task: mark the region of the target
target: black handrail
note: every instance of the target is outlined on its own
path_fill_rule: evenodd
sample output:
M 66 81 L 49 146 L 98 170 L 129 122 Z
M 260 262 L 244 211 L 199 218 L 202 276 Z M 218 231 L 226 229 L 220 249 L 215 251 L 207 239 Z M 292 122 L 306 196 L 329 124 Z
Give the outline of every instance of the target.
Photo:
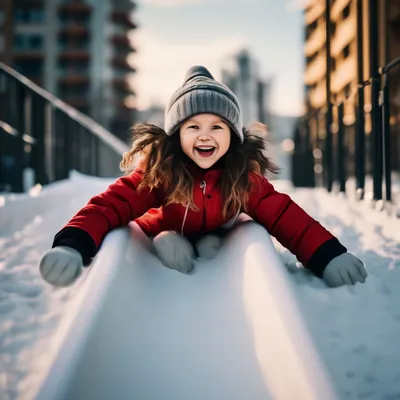
M 399 57 L 386 64 L 384 67 L 380 68 L 380 72 L 382 75 L 385 74 L 395 67 L 400 64 L 400 57 Z
M 344 105 L 343 100 L 333 106 L 337 109 L 337 119 L 338 133 L 335 137 L 334 149 L 336 156 L 331 167 L 325 160 L 324 167 L 332 168 L 331 174 L 335 176 L 334 183 L 338 185 L 339 190 L 344 192 L 346 188 L 346 180 L 350 176 L 349 169 L 350 167 L 356 178 L 356 191 L 364 190 L 364 183 L 366 175 L 370 173 L 373 179 L 373 197 L 375 201 L 380 200 L 387 202 L 392 202 L 392 183 L 391 176 L 392 172 L 391 157 L 391 151 L 390 98 L 389 94 L 390 86 L 390 74 L 394 68 L 400 66 L 400 56 L 378 69 L 379 78 L 372 77 L 357 84 L 349 94 L 345 102 L 351 100 L 355 102 L 355 111 L 356 119 L 351 128 L 346 128 L 344 122 Z M 375 115 L 378 119 L 375 123 L 375 129 L 380 130 L 369 147 L 377 145 L 377 136 L 379 140 L 379 146 L 371 152 L 373 163 L 365 169 L 366 149 L 365 143 L 366 139 L 364 127 L 357 126 L 360 122 L 364 124 L 364 117 L 360 118 L 360 115 L 364 116 L 365 110 L 360 108 L 364 99 L 360 102 L 355 101 L 365 87 L 375 81 L 375 85 L 381 83 L 375 90 L 378 101 L 378 109 L 375 109 Z M 345 143 L 346 129 L 354 129 L 355 160 L 349 160 Z M 306 117 L 311 121 L 315 118 L 315 114 L 323 110 L 310 110 Z M 357 193 L 357 197 L 362 199 L 363 193 Z M 319 142 L 315 147 L 324 148 Z M 327 154 L 322 153 L 323 159 Z M 359 172 L 365 173 L 362 177 Z M 353 172 L 352 163 L 355 167 Z M 362 165 L 359 165 L 361 159 Z
M 32 168 L 35 173 L 35 182 L 43 184 L 67 178 L 72 169 L 91 175 L 106 177 L 114 177 L 120 173 L 119 164 L 122 154 L 128 150 L 128 145 L 119 139 L 95 121 L 38 86 L 33 82 L 0 61 L 0 187 L 8 186 L 9 190 L 20 192 L 24 191 L 23 177 L 25 168 Z

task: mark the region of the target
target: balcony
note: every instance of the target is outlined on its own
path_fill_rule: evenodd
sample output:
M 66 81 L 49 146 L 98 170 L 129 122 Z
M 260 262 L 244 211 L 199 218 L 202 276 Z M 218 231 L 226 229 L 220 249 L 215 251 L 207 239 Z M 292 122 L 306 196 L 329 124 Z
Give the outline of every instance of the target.
M 71 74 L 59 78 L 59 84 L 63 86 L 71 86 L 88 85 L 90 82 L 89 77 L 86 75 Z
M 305 12 L 305 21 L 306 25 L 307 25 L 311 24 L 317 20 L 324 14 L 325 8 L 324 4 L 321 2 L 315 2 L 310 8 L 310 9 Z
M 310 56 L 325 46 L 326 39 L 325 28 L 326 24 L 324 22 L 320 24 L 310 36 L 305 45 L 305 52 L 306 56 Z
M 16 60 L 38 60 L 43 59 L 45 55 L 43 50 L 20 50 L 22 51 L 17 51 L 13 54 L 13 58 Z
M 64 27 L 59 31 L 59 35 L 62 36 L 76 36 L 74 37 L 81 36 L 88 36 L 89 34 L 89 29 L 84 25 L 74 23 L 70 23 Z
M 311 106 L 316 109 L 320 109 L 321 108 L 325 105 L 326 101 L 326 81 L 324 80 L 317 85 L 315 89 L 310 90 L 309 97 Z
M 336 0 L 333 4 L 331 10 L 331 19 L 334 21 L 336 21 L 342 12 L 345 7 L 352 1 L 350 0 Z
M 332 84 L 331 88 L 333 93 L 340 93 L 346 85 L 352 82 L 356 79 L 357 66 L 356 59 L 356 54 L 352 54 L 340 63 L 338 61 L 336 71 L 332 75 Z
M 83 50 L 71 49 L 69 50 L 65 50 L 60 53 L 59 57 L 59 61 L 89 61 L 90 57 L 90 53 L 86 50 Z
M 129 14 L 125 11 L 116 11 L 112 12 L 110 17 L 112 21 L 122 24 L 127 28 L 130 29 L 136 29 L 137 25 L 129 18 Z
M 130 1 L 132 0 L 113 0 L 113 6 L 115 10 L 122 11 L 129 13 L 133 11 L 136 7 L 137 4 L 132 2 Z
M 123 78 L 114 78 L 112 81 L 113 86 L 120 92 L 122 92 L 128 94 L 134 94 L 134 90 L 133 89 L 127 80 Z
M 134 67 L 129 64 L 126 57 L 118 56 L 114 56 L 111 61 L 111 65 L 117 68 L 124 70 L 128 72 L 135 72 L 136 70 Z
M 78 14 L 88 14 L 92 11 L 92 7 L 90 5 L 82 3 L 70 2 L 72 3 L 66 3 L 62 4 L 58 7 L 58 11 L 61 13 Z
M 110 41 L 116 46 L 120 48 L 124 48 L 132 52 L 136 51 L 136 50 L 133 46 L 131 41 L 127 35 L 125 34 L 115 34 L 111 36 Z
M 338 25 L 335 35 L 332 41 L 332 45 L 331 50 L 333 57 L 337 57 L 349 43 L 353 41 L 356 37 L 356 33 L 357 25 L 356 18 L 355 14 L 351 15 L 344 21 Z
M 318 82 L 325 77 L 326 71 L 326 56 L 324 52 L 319 55 L 318 55 L 316 59 L 311 62 L 306 66 L 305 75 L 305 84 L 308 85 L 312 85 Z

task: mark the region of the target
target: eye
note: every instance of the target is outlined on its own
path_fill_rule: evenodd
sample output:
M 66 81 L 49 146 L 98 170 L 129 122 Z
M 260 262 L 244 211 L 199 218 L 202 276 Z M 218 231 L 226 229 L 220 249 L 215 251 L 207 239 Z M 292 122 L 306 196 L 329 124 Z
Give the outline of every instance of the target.
M 188 129 L 198 129 L 198 126 L 196 125 L 191 125 L 186 128 Z
M 215 125 L 211 128 L 214 129 L 224 129 L 222 127 L 218 125 Z

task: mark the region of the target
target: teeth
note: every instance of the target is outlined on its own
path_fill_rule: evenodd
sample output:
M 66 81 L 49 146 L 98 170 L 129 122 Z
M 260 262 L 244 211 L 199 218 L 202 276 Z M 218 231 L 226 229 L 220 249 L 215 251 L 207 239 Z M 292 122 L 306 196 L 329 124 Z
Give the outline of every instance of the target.
M 198 146 L 200 147 L 196 147 L 202 150 L 211 150 L 215 148 L 213 147 L 202 147 Z

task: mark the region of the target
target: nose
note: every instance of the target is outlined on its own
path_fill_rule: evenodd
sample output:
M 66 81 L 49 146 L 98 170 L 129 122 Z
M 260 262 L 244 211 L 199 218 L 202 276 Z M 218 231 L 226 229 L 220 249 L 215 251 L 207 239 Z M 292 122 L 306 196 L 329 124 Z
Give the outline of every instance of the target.
M 202 134 L 197 138 L 201 141 L 208 141 L 210 138 L 211 137 L 207 134 Z

